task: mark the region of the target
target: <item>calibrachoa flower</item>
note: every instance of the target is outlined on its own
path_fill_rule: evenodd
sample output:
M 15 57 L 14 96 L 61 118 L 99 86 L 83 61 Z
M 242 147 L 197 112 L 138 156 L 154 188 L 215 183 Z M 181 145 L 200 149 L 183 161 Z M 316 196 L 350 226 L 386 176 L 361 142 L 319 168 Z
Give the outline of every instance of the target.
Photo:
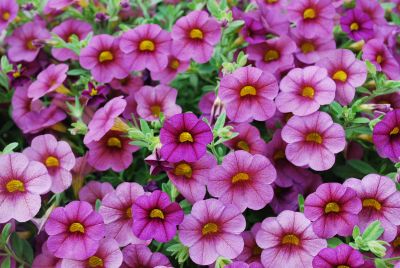
M 120 42 L 120 39 L 106 34 L 101 34 L 93 37 L 86 48 L 82 49 L 79 58 L 79 62 L 83 68 L 90 70 L 91 73 L 95 80 L 102 83 L 106 83 L 111 82 L 114 78 L 121 79 L 127 77 L 132 65 L 132 60 L 130 56 L 122 52 L 119 46 Z
M 123 265 L 120 267 L 126 268 L 130 267 L 128 268 L 157 267 L 169 266 L 171 265 L 167 257 L 161 253 L 158 252 L 152 253 L 150 249 L 143 245 L 129 245 L 122 250 L 123 256 Z
M 280 112 L 285 113 L 291 112 L 295 115 L 304 116 L 309 115 L 317 111 L 321 107 L 319 106 L 329 104 L 334 100 L 336 87 L 334 81 L 329 77 L 326 69 L 315 66 L 311 66 L 303 69 L 297 68 L 293 69 L 281 80 L 280 85 L 281 90 L 276 99 L 276 105 Z
M 34 258 L 32 265 L 32 268 L 45 268 L 43 267 L 50 268 L 61 268 L 62 263 L 62 259 L 56 257 L 51 253 L 50 252 L 47 246 L 47 242 L 45 242 L 42 246 L 42 252 Z
M 243 123 L 239 124 L 234 124 L 232 131 L 238 133 L 238 136 L 223 143 L 230 148 L 236 150 L 243 150 L 248 152 L 252 154 L 265 154 L 266 145 L 265 141 L 261 138 L 259 130 L 255 127 L 247 123 Z
M 315 256 L 312 262 L 312 268 L 330 268 L 343 267 L 360 268 L 364 267 L 364 260 L 363 256 L 360 252 L 345 244 L 341 244 L 335 248 L 325 248 L 320 251 L 317 256 Z
M 136 183 L 122 182 L 116 189 L 116 190 L 109 193 L 103 198 L 99 210 L 100 215 L 102 216 L 106 225 L 106 237 L 113 238 L 117 241 L 120 246 L 125 246 L 129 244 L 143 244 L 146 242 L 139 239 L 133 234 L 131 229 L 133 224 L 132 213 L 132 206 L 136 199 L 144 194 L 144 191 L 142 186 Z
M 267 158 L 261 155 L 252 155 L 245 151 L 240 150 L 230 153 L 224 157 L 221 165 L 214 168 L 211 172 L 212 176 L 209 178 L 207 187 L 209 192 L 212 196 L 216 197 L 225 204 L 233 204 L 237 206 L 242 213 L 247 208 L 255 210 L 263 209 L 272 199 L 273 195 L 273 190 L 271 184 L 276 178 L 276 173 L 275 169 Z
M 106 195 L 114 190 L 111 184 L 107 182 L 102 183 L 97 181 L 90 181 L 81 188 L 79 192 L 79 200 L 88 202 L 89 203 L 94 207 L 96 205 L 96 201 L 98 200 L 102 200 Z
M 197 161 L 191 163 L 183 161 L 182 162 L 174 163 L 172 168 L 167 173 L 171 181 L 176 187 L 181 194 L 191 203 L 204 199 L 206 192 L 206 186 L 211 173 L 210 172 L 217 164 L 215 157 L 211 154 L 207 153 Z
M 237 69 L 234 73 L 223 76 L 220 85 L 219 96 L 226 106 L 227 115 L 233 122 L 243 122 L 255 120 L 263 121 L 272 117 L 275 112 L 275 105 L 273 101 L 278 92 L 278 85 L 274 76 L 257 68 L 251 67 L 245 67 Z
M 308 166 L 313 169 L 319 171 L 326 170 L 332 167 L 335 161 L 335 154 L 343 150 L 345 146 L 345 134 L 342 126 L 333 122 L 331 117 L 326 112 L 316 112 L 310 115 L 302 117 L 298 116 L 293 116 L 282 129 L 282 139 L 288 143 L 285 152 L 287 159 L 295 165 L 298 166 Z
M 179 56 L 173 48 L 171 52 L 171 53 L 173 53 L 168 56 L 168 63 L 166 67 L 162 70 L 157 72 L 151 72 L 151 76 L 153 80 L 158 80 L 163 84 L 167 84 L 173 80 L 177 75 L 177 74 L 185 72 L 189 67 L 190 65 L 190 60 L 181 60 L 178 58 Z
M 203 265 L 208 265 L 216 261 L 219 256 L 231 259 L 236 258 L 242 252 L 244 245 L 243 239 L 240 234 L 244 231 L 246 223 L 245 219 L 235 205 L 224 205 L 221 201 L 213 199 L 197 201 L 193 206 L 190 214 L 185 216 L 184 221 L 180 224 L 179 231 L 179 238 L 182 243 L 189 248 L 189 253 L 190 257 L 196 264 Z
M 214 46 L 220 41 L 221 35 L 221 27 L 218 22 L 204 11 L 196 10 L 198 11 L 193 11 L 177 20 L 173 27 L 171 35 L 173 40 L 172 47 L 176 54 L 177 57 L 182 60 L 189 60 L 190 58 L 199 63 L 204 63 L 210 60 L 213 54 Z
M 167 66 L 168 62 L 168 55 L 170 50 L 171 40 L 170 34 L 158 25 L 154 24 L 144 24 L 124 33 L 121 38 L 120 47 L 123 52 L 129 54 L 128 56 L 134 63 L 131 70 L 140 71 L 146 68 L 152 71 L 159 72 Z
M 0 31 L 3 31 L 9 24 L 11 22 L 16 18 L 19 8 L 17 3 L 15 0 L 12 0 L 8 1 L 0 1 Z
M 356 88 L 362 85 L 366 81 L 367 75 L 367 70 L 365 62 L 358 60 L 355 56 L 350 50 L 342 49 L 337 49 L 337 50 L 327 53 L 325 57 L 316 63 L 316 65 L 325 68 L 328 72 L 329 77 L 333 79 L 336 85 L 336 93 L 335 98 L 340 104 L 344 105 L 348 105 L 353 99 L 355 95 Z
M 161 156 L 166 160 L 174 163 L 182 161 L 190 162 L 194 162 L 200 159 L 206 152 L 207 146 L 213 139 L 213 135 L 210 128 L 203 120 L 199 119 L 192 113 L 185 113 L 172 116 L 171 118 L 165 121 L 160 133 L 160 140 L 162 144 L 161 152 Z
M 58 141 L 52 134 L 46 134 L 44 135 L 38 136 L 33 139 L 30 147 L 26 148 L 23 152 L 29 159 L 43 163 L 45 165 L 52 180 L 51 192 L 58 193 L 65 191 L 71 185 L 72 179 L 71 171 L 75 164 L 75 157 L 69 144 L 64 141 Z
M 347 236 L 351 235 L 354 227 L 358 222 L 358 214 L 362 208 L 361 200 L 357 197 L 357 193 L 352 188 L 345 187 L 338 183 L 326 183 L 319 186 L 316 191 L 307 197 L 304 204 L 304 215 L 311 221 L 314 232 L 321 238 L 331 238 L 337 234 L 341 236 Z
M 400 219 L 398 216 L 400 212 L 400 192 L 397 191 L 395 183 L 390 178 L 374 174 L 369 174 L 361 180 L 355 179 L 354 178 L 346 180 L 343 185 L 354 189 L 362 202 L 362 209 L 359 215 L 359 225 L 362 232 L 372 221 L 379 220 L 385 231 L 382 236 L 384 240 L 390 242 L 397 236 L 397 228 L 400 224 Z
M 169 118 L 175 114 L 179 114 L 183 111 L 180 106 L 176 105 L 176 98 L 178 93 L 176 89 L 170 87 L 165 85 L 159 85 L 155 87 L 146 86 L 142 87 L 135 95 L 136 102 L 138 103 L 137 112 L 141 118 L 150 121 L 159 120 L 160 116 L 162 112 L 165 118 Z
M 40 195 L 47 193 L 50 189 L 51 185 L 51 180 L 44 165 L 35 161 L 31 161 L 24 155 L 20 153 L 8 154 L 0 155 L 0 212 L 0 223 L 5 223 L 13 219 L 14 219 L 20 222 L 25 222 L 32 219 L 39 211 L 41 206 L 41 199 Z
M 126 77 L 122 79 L 114 79 L 110 82 L 110 86 L 114 89 L 120 90 L 124 93 L 128 94 L 135 93 L 143 86 L 143 81 L 141 77 L 130 74 Z
M 264 220 L 260 229 L 256 236 L 256 243 L 263 249 L 261 257 L 262 264 L 267 268 L 280 267 L 302 267 L 307 268 L 311 267 L 313 257 L 317 255 L 319 251 L 327 246 L 326 240 L 320 238 L 313 232 L 310 221 L 301 213 L 286 210 L 282 212 L 276 217 L 269 217 Z
M 257 234 L 261 227 L 261 223 L 255 223 L 251 229 L 252 230 L 242 232 L 242 236 L 244 240 L 244 247 L 242 253 L 235 259 L 239 261 L 244 261 L 244 262 L 257 264 L 261 265 L 261 257 L 262 249 L 256 244 L 256 240 L 255 239 Z
M 341 17 L 340 21 L 342 30 L 347 33 L 350 38 L 356 41 L 363 40 L 368 40 L 374 37 L 374 30 L 373 28 L 374 24 L 371 20 L 370 16 L 359 9 L 355 8 L 347 11 L 344 16 Z
M 132 206 L 133 226 L 133 233 L 142 240 L 154 239 L 159 242 L 167 242 L 175 236 L 176 232 L 176 226 L 182 222 L 184 215 L 183 211 L 177 202 L 170 202 L 168 195 L 164 192 L 157 190 L 148 195 L 143 195 L 137 198 Z
M 378 153 L 381 157 L 388 158 L 395 163 L 400 161 L 400 110 L 396 109 L 387 113 L 381 121 L 376 124 L 373 130 L 373 141 L 375 145 L 376 149 Z
M 89 203 L 82 201 L 73 201 L 64 207 L 58 207 L 53 210 L 46 222 L 45 229 L 49 236 L 47 243 L 49 251 L 56 257 L 77 260 L 84 260 L 94 255 L 99 248 L 101 239 L 105 236 L 105 229 L 102 217 L 98 213 L 94 211 L 92 207 Z

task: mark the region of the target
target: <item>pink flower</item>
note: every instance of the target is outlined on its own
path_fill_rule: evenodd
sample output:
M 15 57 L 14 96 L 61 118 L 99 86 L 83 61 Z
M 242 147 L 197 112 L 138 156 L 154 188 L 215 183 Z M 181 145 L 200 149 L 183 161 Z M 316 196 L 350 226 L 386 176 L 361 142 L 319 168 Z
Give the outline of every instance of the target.
M 106 182 L 102 183 L 97 181 L 90 181 L 81 188 L 79 192 L 79 200 L 89 202 L 94 208 L 97 200 L 103 200 L 104 197 L 109 193 L 114 191 L 114 189 L 110 183 Z
M 233 124 L 233 132 L 237 132 L 239 134 L 235 138 L 231 139 L 224 143 L 225 145 L 234 150 L 243 150 L 248 152 L 252 154 L 259 154 L 263 155 L 266 149 L 266 145 L 265 141 L 261 138 L 259 130 L 255 127 L 247 123 L 243 123 L 239 124 Z
M 3 31 L 9 24 L 11 22 L 15 19 L 18 13 L 18 9 L 19 9 L 18 3 L 14 0 L 9 0 L 11 1 L 1 1 L 0 4 L 0 31 Z
M 150 249 L 143 245 L 129 245 L 122 250 L 123 256 L 123 260 L 124 262 L 121 268 L 131 268 L 154 267 L 163 267 L 171 265 L 167 257 L 161 253 L 158 252 L 152 253 Z
M 255 223 L 249 231 L 245 231 L 241 234 L 244 240 L 244 247 L 242 253 L 235 260 L 242 261 L 249 263 L 255 263 L 261 265 L 261 256 L 262 250 L 256 243 L 256 235 L 260 229 L 261 227 L 261 223 Z
M 188 69 L 190 65 L 190 61 L 188 60 L 180 60 L 178 57 L 180 56 L 174 50 L 171 51 L 172 54 L 168 56 L 168 63 L 166 67 L 162 70 L 157 72 L 151 72 L 151 76 L 153 80 L 158 80 L 163 84 L 167 84 L 171 82 L 179 73 L 183 73 L 184 72 Z

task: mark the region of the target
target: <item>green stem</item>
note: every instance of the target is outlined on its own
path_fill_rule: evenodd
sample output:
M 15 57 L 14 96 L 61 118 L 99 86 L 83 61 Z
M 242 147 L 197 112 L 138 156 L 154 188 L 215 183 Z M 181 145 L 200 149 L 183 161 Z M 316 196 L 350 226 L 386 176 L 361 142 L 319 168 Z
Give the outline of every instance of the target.
M 143 14 L 146 19 L 150 19 L 150 18 L 147 8 L 144 4 L 142 0 L 137 0 L 137 2 Z
M 25 262 L 23 259 L 19 258 L 7 244 L 6 244 L 3 249 L 4 249 L 4 250 L 7 254 L 8 255 L 12 258 L 17 262 L 25 267 L 29 267 L 29 263 Z

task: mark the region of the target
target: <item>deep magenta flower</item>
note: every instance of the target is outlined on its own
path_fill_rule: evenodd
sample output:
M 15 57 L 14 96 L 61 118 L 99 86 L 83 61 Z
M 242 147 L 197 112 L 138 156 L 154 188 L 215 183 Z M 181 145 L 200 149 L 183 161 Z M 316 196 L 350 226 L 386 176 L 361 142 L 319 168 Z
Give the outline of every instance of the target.
M 146 68 L 152 71 L 159 72 L 167 66 L 168 62 L 168 55 L 170 50 L 171 40 L 170 33 L 164 30 L 158 24 L 144 24 L 124 33 L 121 38 L 120 47 L 123 52 L 130 55 L 128 57 L 133 61 L 132 70 L 137 71 L 141 71 Z
M 168 195 L 164 192 L 157 190 L 148 195 L 143 195 L 137 198 L 132 206 L 133 228 L 133 233 L 141 239 L 145 240 L 154 239 L 159 242 L 169 242 L 175 235 L 177 226 L 182 222 L 184 215 L 182 208 L 180 207 L 178 203 L 170 201 Z
M 215 18 L 209 16 L 207 12 L 198 10 L 197 11 L 193 11 L 177 20 L 173 27 L 171 35 L 173 40 L 172 48 L 176 53 L 177 57 L 182 60 L 188 60 L 192 58 L 195 61 L 199 63 L 204 63 L 210 60 L 213 54 L 215 45 L 220 41 L 221 35 L 221 27 Z
M 44 135 L 38 136 L 33 139 L 30 147 L 26 148 L 23 152 L 29 159 L 43 163 L 45 165 L 52 180 L 51 192 L 58 193 L 65 191 L 71 185 L 72 179 L 71 171 L 75 164 L 75 157 L 69 144 L 64 141 L 58 141 L 52 134 L 46 134 Z
M 240 234 L 244 231 L 246 222 L 244 217 L 234 205 L 225 205 L 220 201 L 213 199 L 197 201 L 193 206 L 190 214 L 186 216 L 179 228 L 179 238 L 182 243 L 189 248 L 190 257 L 196 264 L 203 265 L 208 265 L 216 261 L 219 256 L 231 259 L 235 258 L 242 252 L 244 245 L 243 239 Z
M 345 146 L 345 133 L 342 126 L 333 122 L 329 114 L 322 112 L 316 112 L 310 115 L 302 117 L 298 116 L 293 116 L 282 129 L 282 137 L 284 141 L 288 143 L 285 152 L 287 159 L 295 165 L 298 166 L 308 166 L 313 169 L 319 171 L 326 170 L 332 167 L 335 161 L 335 154 L 343 150 Z
M 351 235 L 354 227 L 358 222 L 358 214 L 362 208 L 361 200 L 357 197 L 357 193 L 352 188 L 345 187 L 338 183 L 326 183 L 319 186 L 316 191 L 307 197 L 304 204 L 304 215 L 311 221 L 314 232 L 321 238 L 330 238 L 336 235 L 345 236 Z
M 367 226 L 372 222 L 378 219 L 385 231 L 382 236 L 384 240 L 390 242 L 397 236 L 397 228 L 400 224 L 400 219 L 398 216 L 400 212 L 400 192 L 397 191 L 395 183 L 389 178 L 375 174 L 369 174 L 361 180 L 352 178 L 345 181 L 343 185 L 354 189 L 362 202 L 362 209 L 359 215 L 359 224 L 361 231 L 364 231 Z
M 19 8 L 18 4 L 15 0 L 12 0 L 8 1 L 1 1 L 0 4 L 0 31 L 3 31 L 9 24 L 11 22 L 15 19 L 18 13 Z
M 98 213 L 94 211 L 92 207 L 89 203 L 82 201 L 73 201 L 64 207 L 58 207 L 53 210 L 47 220 L 45 227 L 46 232 L 49 236 L 47 243 L 50 252 L 56 257 L 77 260 L 84 260 L 94 255 L 99 248 L 101 239 L 105 236 L 105 229 L 102 217 Z
M 313 257 L 317 255 L 319 251 L 327 246 L 327 243 L 325 239 L 321 239 L 313 232 L 310 221 L 301 213 L 286 210 L 282 212 L 276 217 L 269 217 L 264 220 L 260 229 L 256 236 L 256 242 L 263 250 L 261 257 L 262 264 L 267 268 L 282 267 L 300 267 L 307 268 L 311 267 Z
M 121 247 L 131 244 L 145 244 L 146 242 L 139 239 L 133 234 L 131 229 L 133 224 L 132 213 L 132 206 L 136 199 L 144 194 L 144 191 L 142 186 L 136 183 L 123 182 L 114 190 L 109 193 L 103 198 L 99 211 L 100 214 L 103 218 L 106 225 L 106 237 L 115 239 Z
M 381 121 L 376 124 L 373 130 L 373 141 L 375 145 L 376 149 L 378 153 L 381 157 L 388 158 L 392 161 L 396 163 L 400 161 L 400 109 L 396 109 L 387 113 Z
M 374 37 L 374 27 L 373 29 L 374 24 L 371 20 L 370 16 L 358 8 L 353 9 L 349 10 L 341 17 L 340 22 L 342 30 L 347 33 L 350 38 L 356 41 L 363 40 L 368 40 Z
M 81 52 L 79 57 L 79 61 L 82 67 L 90 71 L 94 79 L 99 82 L 104 83 L 111 82 L 114 78 L 121 79 L 127 77 L 132 65 L 132 58 L 121 51 L 119 46 L 120 42 L 120 39 L 106 34 L 100 34 L 102 35 L 97 35 L 92 38 L 89 43 Z
M 382 7 L 379 1 L 373 0 L 374 1 L 368 0 L 356 0 L 356 7 L 360 8 L 364 13 L 368 14 L 374 23 L 378 25 L 383 25 L 387 23 L 385 19 L 385 11 Z
M 151 251 L 147 246 L 141 245 L 129 245 L 122 250 L 123 256 L 123 263 L 122 268 L 127 268 L 160 267 L 168 267 L 171 265 L 167 257 L 161 253 L 157 252 L 153 253 Z
M 13 219 L 17 220 L 19 222 L 25 222 L 32 219 L 39 211 L 41 206 L 41 199 L 40 195 L 47 193 L 50 189 L 51 185 L 51 180 L 45 167 L 40 163 L 35 161 L 31 161 L 24 155 L 20 153 L 13 153 L 0 155 L 0 212 L 0 223 L 5 223 Z
M 354 249 L 346 244 L 342 244 L 334 248 L 325 248 L 320 251 L 317 256 L 315 256 L 312 262 L 312 268 L 330 268 L 343 267 L 360 268 L 364 267 L 364 259 L 362 254 L 358 250 Z
M 326 54 L 324 58 L 317 62 L 316 65 L 325 68 L 328 72 L 329 77 L 332 78 L 336 85 L 336 93 L 335 98 L 340 104 L 345 105 L 350 104 L 353 99 L 355 95 L 356 88 L 362 85 L 366 81 L 367 75 L 367 70 L 365 62 L 360 60 L 356 59 L 355 55 L 350 50 L 342 49 L 337 49 Z
M 104 196 L 113 191 L 115 190 L 109 182 L 104 182 L 104 183 L 96 181 L 90 181 L 87 183 L 80 189 L 79 194 L 79 200 L 89 202 L 94 208 L 97 200 L 101 200 L 105 197 Z
M 160 114 L 163 113 L 164 117 L 167 119 L 176 114 L 180 114 L 182 110 L 180 106 L 176 104 L 176 100 L 178 92 L 177 90 L 168 86 L 164 85 L 159 85 L 155 87 L 147 86 L 142 87 L 135 95 L 136 102 L 138 103 L 137 112 L 141 118 L 149 121 L 160 120 Z
M 161 152 L 161 156 L 166 160 L 174 163 L 182 161 L 190 162 L 194 162 L 200 159 L 206 152 L 207 146 L 213 139 L 213 135 L 209 125 L 206 124 L 203 120 L 199 119 L 192 113 L 184 113 L 172 116 L 171 118 L 165 121 L 160 133 L 160 140 L 162 144 Z
M 248 152 L 252 154 L 259 154 L 264 155 L 266 148 L 266 144 L 260 135 L 259 130 L 255 127 L 247 123 L 242 123 L 238 124 L 233 124 L 233 130 L 231 131 L 238 133 L 238 134 L 235 138 L 231 139 L 224 143 L 225 145 L 234 150 L 243 150 Z
M 207 187 L 209 192 L 212 196 L 216 197 L 225 204 L 233 204 L 237 206 L 242 213 L 247 208 L 255 210 L 263 209 L 272 199 L 273 195 L 272 183 L 276 178 L 276 173 L 275 169 L 267 158 L 261 155 L 252 155 L 244 150 L 232 152 L 225 156 L 221 165 L 215 167 L 211 172 L 212 176 L 209 178 Z
M 329 104 L 334 101 L 336 87 L 334 81 L 329 77 L 326 69 L 315 66 L 310 66 L 302 69 L 298 68 L 293 69 L 280 81 L 280 92 L 276 98 L 275 102 L 280 112 L 285 113 L 291 112 L 295 115 L 304 116 L 309 115 L 317 111 L 321 107 L 319 106 Z
M 274 76 L 257 68 L 251 67 L 244 67 L 238 69 L 234 72 L 223 77 L 220 84 L 219 96 L 226 107 L 227 116 L 234 122 L 245 122 L 254 120 L 263 121 L 272 117 L 275 112 L 275 105 L 273 101 L 279 90 L 277 82 Z

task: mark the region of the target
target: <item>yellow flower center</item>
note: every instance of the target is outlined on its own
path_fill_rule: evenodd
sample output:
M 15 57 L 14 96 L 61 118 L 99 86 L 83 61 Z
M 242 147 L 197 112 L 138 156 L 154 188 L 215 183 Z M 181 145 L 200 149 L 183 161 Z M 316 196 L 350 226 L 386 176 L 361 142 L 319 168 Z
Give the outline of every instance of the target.
M 159 209 L 153 209 L 150 213 L 150 218 L 155 218 L 164 219 L 164 213 Z
M 242 150 L 249 152 L 250 150 L 248 143 L 247 143 L 244 141 L 239 141 L 236 146 L 238 146 L 236 147 Z
M 69 228 L 69 231 L 73 233 L 77 232 L 84 233 L 85 231 L 84 227 L 81 223 L 77 222 L 75 222 L 71 224 Z
M 150 110 L 153 116 L 158 117 L 160 116 L 161 111 L 161 107 L 158 105 L 154 105 L 150 107 Z
M 352 268 L 346 265 L 340 265 L 336 267 L 339 268 Z
M 275 152 L 273 156 L 274 161 L 275 160 L 284 159 L 285 157 L 285 152 L 283 150 L 279 150 Z
M 264 57 L 264 61 L 267 62 L 275 61 L 275 60 L 279 59 L 280 55 L 278 51 L 273 49 L 270 50 L 269 50 L 265 53 Z
M 47 157 L 45 161 L 45 165 L 48 167 L 58 167 L 59 165 L 59 161 L 56 157 L 50 156 L 48 157 Z
M 193 142 L 193 139 L 192 135 L 188 132 L 182 132 L 179 137 L 179 140 L 181 143 L 186 142 Z
M 4 12 L 2 15 L 3 20 L 7 21 L 8 20 L 9 20 L 11 15 L 10 14 L 9 12 Z
M 112 137 L 108 139 L 107 142 L 107 146 L 110 147 L 122 148 L 122 144 L 120 139 L 115 137 Z
M 180 62 L 176 59 L 175 59 L 171 61 L 169 67 L 174 70 L 178 69 L 180 65 Z
M 6 184 L 6 188 L 8 192 L 12 193 L 16 191 L 23 192 L 25 191 L 24 185 L 22 181 L 16 179 L 12 179 Z
M 321 144 L 322 142 L 322 138 L 320 134 L 316 132 L 311 132 L 313 133 L 309 133 L 306 137 L 306 141 L 310 142 L 314 142 L 318 144 Z
M 383 59 L 384 58 L 380 55 L 377 55 L 376 60 L 377 63 L 380 64 L 382 63 Z
M 180 163 L 175 167 L 174 174 L 178 176 L 185 176 L 187 178 L 191 178 L 192 174 L 192 169 L 190 165 L 186 163 Z
M 359 24 L 355 22 L 353 22 L 350 26 L 350 30 L 352 31 L 356 31 L 359 30 Z
M 368 207 L 373 208 L 378 211 L 381 210 L 382 206 L 376 199 L 368 198 L 369 199 L 364 199 L 362 202 L 363 207 Z
M 246 181 L 250 179 L 248 174 L 246 173 L 238 172 L 240 173 L 238 173 L 232 177 L 232 183 L 236 183 L 242 181 Z
M 191 39 L 203 39 L 204 35 L 203 37 L 203 33 L 200 29 L 194 28 L 196 29 L 192 29 L 190 32 L 190 34 L 189 34 Z
M 218 228 L 217 224 L 213 223 L 208 223 L 204 225 L 202 229 L 202 234 L 204 235 L 213 234 L 211 233 L 216 233 L 218 232 Z
M 262 252 L 262 249 L 258 246 L 256 244 L 252 250 L 252 256 L 260 256 Z
M 130 218 L 128 219 L 132 218 L 132 210 L 130 206 L 126 211 L 125 213 L 127 218 Z
M 109 51 L 102 51 L 99 56 L 99 58 L 98 58 L 100 62 L 110 61 L 114 59 L 113 54 Z
M 149 40 L 142 40 L 139 45 L 139 50 L 142 51 L 150 51 L 150 52 L 155 50 L 155 45 L 153 41 Z
M 302 52 L 305 54 L 315 51 L 315 47 L 312 43 L 308 42 L 306 42 L 302 44 L 301 47 Z
M 94 88 L 93 88 L 90 93 L 90 96 L 96 96 L 98 93 L 98 91 Z
M 265 2 L 270 4 L 278 2 L 278 0 L 265 0 Z
M 305 86 L 307 87 L 304 87 L 302 91 L 302 95 L 303 97 L 307 97 L 311 99 L 313 99 L 315 92 L 314 88 L 309 86 Z
M 257 93 L 257 91 L 255 87 L 251 86 L 247 86 L 243 87 L 240 91 L 240 96 L 243 97 L 249 95 L 255 96 Z
M 347 73 L 342 70 L 338 70 L 340 71 L 335 72 L 332 78 L 335 80 L 338 80 L 344 82 L 346 81 L 348 77 Z
M 303 14 L 303 18 L 306 19 L 314 19 L 316 17 L 316 13 L 314 9 L 312 8 L 306 8 L 308 9 L 304 10 Z
M 36 50 L 36 48 L 33 43 L 33 40 L 29 40 L 26 42 L 26 46 L 28 50 Z
M 397 135 L 400 131 L 399 127 L 395 127 L 391 130 L 390 135 L 390 136 Z
M 399 247 L 400 245 L 400 237 L 397 237 L 392 243 L 393 247 Z
M 325 210 L 324 208 L 325 213 L 329 213 L 334 212 L 336 213 L 340 211 L 340 206 L 335 202 L 331 202 L 327 204 L 326 203 Z
M 93 268 L 102 267 L 103 267 L 104 264 L 102 259 L 96 256 L 93 256 L 89 258 L 88 262 L 88 266 Z
M 300 244 L 300 240 L 299 239 L 296 235 L 292 234 L 289 234 L 285 235 L 282 239 L 281 243 L 284 245 L 289 244 L 298 246 Z
M 12 74 L 13 76 L 13 78 L 17 78 L 21 76 L 21 73 L 18 71 L 17 71 Z

